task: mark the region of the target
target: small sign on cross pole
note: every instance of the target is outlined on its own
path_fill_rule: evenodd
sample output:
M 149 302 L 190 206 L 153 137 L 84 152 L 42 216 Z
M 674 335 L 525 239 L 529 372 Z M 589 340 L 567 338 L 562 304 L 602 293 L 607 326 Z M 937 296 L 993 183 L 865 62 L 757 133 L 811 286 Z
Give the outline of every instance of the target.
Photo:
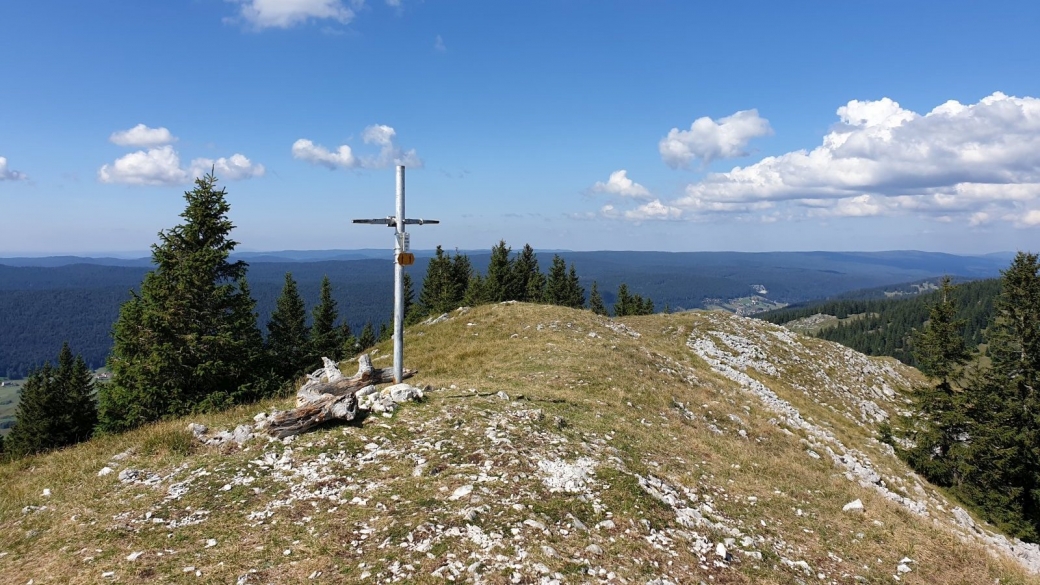
M 414 256 L 410 251 L 410 238 L 405 229 L 406 225 L 438 224 L 439 220 L 405 219 L 405 166 L 399 164 L 396 168 L 396 212 L 394 216 L 374 219 L 354 219 L 352 223 L 359 224 L 383 225 L 395 228 L 394 256 L 395 278 L 394 285 L 393 372 L 395 384 L 403 381 L 403 348 L 404 344 L 403 333 L 404 311 L 403 266 L 414 265 Z

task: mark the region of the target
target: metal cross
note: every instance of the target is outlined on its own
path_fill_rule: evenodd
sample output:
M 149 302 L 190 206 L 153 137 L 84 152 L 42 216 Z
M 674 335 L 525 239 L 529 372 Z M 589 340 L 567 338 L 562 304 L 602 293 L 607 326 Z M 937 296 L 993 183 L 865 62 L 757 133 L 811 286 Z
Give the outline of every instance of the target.
M 403 348 L 404 344 L 403 333 L 404 311 L 403 266 L 414 264 L 414 255 L 410 253 L 409 238 L 404 225 L 439 224 L 439 220 L 405 219 L 405 166 L 399 164 L 396 168 L 396 215 L 375 219 L 354 219 L 352 223 L 382 225 L 396 228 L 394 250 L 395 282 L 394 296 L 393 363 L 393 374 L 395 383 L 401 383 L 403 379 Z

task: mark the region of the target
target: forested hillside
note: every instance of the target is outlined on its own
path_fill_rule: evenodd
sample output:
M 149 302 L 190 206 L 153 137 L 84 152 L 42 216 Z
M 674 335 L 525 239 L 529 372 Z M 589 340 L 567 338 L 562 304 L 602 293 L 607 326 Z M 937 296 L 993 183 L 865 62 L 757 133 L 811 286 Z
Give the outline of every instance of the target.
M 1003 264 L 1003 259 L 918 252 L 848 253 L 842 252 L 790 252 L 756 253 L 714 252 L 689 253 L 600 251 L 596 252 L 559 252 L 562 259 L 576 267 L 581 286 L 590 291 L 594 280 L 606 306 L 614 305 L 619 285 L 626 282 L 631 293 L 654 299 L 658 311 L 702 308 L 707 299 L 728 299 L 757 294 L 753 286 L 765 287 L 769 300 L 785 303 L 796 303 L 884 285 L 909 282 L 948 273 L 971 277 L 994 277 Z M 130 266 L 87 264 L 59 265 L 69 259 L 21 259 L 10 259 L 20 267 L 6 266 L 0 258 L 0 375 L 25 376 L 32 365 L 51 359 L 65 340 L 94 367 L 102 365 L 111 345 L 110 332 L 120 304 L 138 287 L 149 268 L 139 265 L 139 260 L 124 261 Z M 392 265 L 388 258 L 343 260 L 351 254 L 336 250 L 335 260 L 317 260 L 319 253 L 281 252 L 271 256 L 249 255 L 248 281 L 257 306 L 261 327 L 269 320 L 287 272 L 292 272 L 308 309 L 316 304 L 322 276 L 329 275 L 342 318 L 357 332 L 369 321 L 377 326 L 391 317 Z M 430 256 L 421 253 L 410 270 L 418 293 Z M 491 255 L 487 251 L 467 254 L 475 271 L 485 272 Z M 552 255 L 540 258 L 546 267 Z M 23 266 L 34 261 L 38 266 Z
M 821 328 L 816 334 L 819 338 L 837 342 L 867 354 L 892 356 L 907 364 L 917 365 L 909 340 L 914 329 L 920 330 L 928 319 L 930 307 L 939 300 L 937 291 L 906 298 L 874 299 L 838 299 L 782 309 L 761 314 L 757 317 L 776 324 L 785 324 L 819 315 L 829 315 L 841 320 L 834 326 Z M 955 289 L 956 318 L 965 322 L 963 333 L 966 345 L 974 351 L 982 341 L 985 329 L 993 314 L 993 303 L 1000 291 L 1000 282 L 997 278 L 959 284 Z

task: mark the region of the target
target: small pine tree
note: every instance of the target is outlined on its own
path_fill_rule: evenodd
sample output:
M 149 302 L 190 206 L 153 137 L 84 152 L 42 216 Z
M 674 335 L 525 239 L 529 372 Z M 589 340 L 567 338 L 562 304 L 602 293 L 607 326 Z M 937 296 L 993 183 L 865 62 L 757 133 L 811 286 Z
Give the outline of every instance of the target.
M 580 282 L 573 264 L 570 264 L 567 280 L 566 306 L 572 308 L 579 309 L 583 309 L 586 301 L 584 288 L 580 286 Z
M 267 351 L 271 366 L 278 377 L 284 381 L 292 380 L 307 370 L 311 365 L 311 346 L 309 330 L 306 324 L 306 313 L 304 303 L 298 292 L 297 285 L 291 273 L 286 272 L 284 285 L 268 324 Z
M 331 283 L 327 275 L 322 280 L 319 298 L 319 302 L 312 311 L 311 345 L 312 366 L 308 367 L 307 371 L 320 366 L 322 356 L 336 361 L 341 358 L 343 349 L 343 341 L 340 328 L 335 323 L 338 318 L 337 304 L 332 295 Z
M 511 300 L 518 300 L 522 293 L 519 287 L 514 267 L 514 261 L 511 257 L 511 248 L 502 240 L 492 248 L 488 268 L 484 280 L 485 298 L 487 302 L 501 302 Z
M 402 276 L 403 280 L 404 312 L 404 321 L 405 325 L 411 325 L 419 322 L 421 315 L 418 307 L 415 302 L 415 296 L 414 285 L 411 276 L 407 272 L 403 272 Z
M 463 300 L 463 305 L 471 307 L 478 306 L 488 302 L 486 293 L 485 282 L 481 275 L 474 273 L 470 278 Z
M 598 286 L 596 281 L 593 281 L 590 291 L 589 304 L 589 308 L 593 313 L 598 315 L 607 316 L 608 312 L 605 306 L 602 298 L 598 290 Z
M 361 349 L 359 339 L 353 334 L 351 329 L 347 323 L 343 323 L 340 328 L 340 332 L 339 334 L 342 340 L 342 350 L 341 355 L 344 357 L 355 357 Z
M 376 344 L 377 340 L 373 326 L 371 322 L 366 322 L 358 339 L 359 351 L 363 351 L 372 347 Z
M 32 372 L 23 387 L 13 427 L 7 439 L 5 448 L 11 457 L 20 457 L 40 453 L 77 443 L 90 438 L 97 420 L 97 410 L 93 398 L 93 377 L 81 356 L 74 357 L 66 342 L 59 353 L 57 367 L 47 364 Z
M 620 283 L 613 309 L 614 314 L 617 318 L 636 314 L 637 306 L 635 300 L 630 293 L 626 283 Z
M 450 290 L 452 282 L 451 262 L 439 244 L 436 248 L 434 256 L 428 263 L 419 298 L 419 310 L 420 316 L 437 315 L 447 312 L 446 306 L 451 295 Z
M 541 290 L 544 286 L 544 277 L 540 271 L 536 254 L 530 244 L 526 244 L 513 263 L 513 278 L 518 296 L 517 300 L 525 302 L 540 302 L 543 294 Z
M 563 258 L 558 255 L 554 255 L 547 277 L 545 292 L 545 301 L 549 304 L 561 306 L 568 306 L 572 299 L 572 295 L 571 284 L 568 278 L 566 263 Z

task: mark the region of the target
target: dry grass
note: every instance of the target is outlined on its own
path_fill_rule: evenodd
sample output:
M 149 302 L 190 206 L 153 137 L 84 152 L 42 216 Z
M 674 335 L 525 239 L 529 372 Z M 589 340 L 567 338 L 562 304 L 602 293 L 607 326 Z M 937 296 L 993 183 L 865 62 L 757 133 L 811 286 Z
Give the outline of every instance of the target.
M 525 558 L 526 567 L 541 563 L 567 583 L 595 581 L 586 569 L 599 567 L 635 583 L 663 576 L 675 582 L 751 583 L 852 582 L 856 576 L 867 582 L 890 583 L 903 556 L 915 560 L 904 583 L 1038 583 L 1014 565 L 845 477 L 829 460 L 808 457 L 804 437 L 770 422 L 777 416 L 749 393 L 713 371 L 685 345 L 691 332 L 707 330 L 705 315 L 694 313 L 622 319 L 639 337 L 608 329 L 606 320 L 581 311 L 519 304 L 480 307 L 436 325 L 412 327 L 406 335 L 408 366 L 421 370 L 414 383 L 433 387 L 424 403 L 405 406 L 390 419 L 370 415 L 361 424 L 325 428 L 298 438 L 290 445 L 256 439 L 242 447 L 209 448 L 190 441 L 182 419 L 0 467 L 0 574 L 11 583 L 179 582 L 248 583 L 343 582 L 392 580 L 394 563 L 412 568 L 402 582 L 440 582 L 430 574 L 451 562 L 471 563 L 485 555 L 466 530 L 502 535 L 487 557 Z M 812 363 L 777 377 L 757 376 L 772 389 L 847 445 L 864 452 L 886 477 L 907 477 L 907 469 L 872 439 L 877 430 L 839 414 L 847 409 L 841 398 L 811 384 Z M 763 559 L 740 555 L 721 568 L 676 535 L 676 511 L 641 488 L 637 476 L 653 476 L 697 494 L 697 505 L 710 503 L 712 520 L 756 540 L 753 548 Z M 597 459 L 591 497 L 552 491 L 539 479 L 538 461 Z M 193 419 L 216 429 L 250 422 L 255 412 L 291 406 L 287 399 Z M 115 474 L 97 476 L 114 454 L 132 451 L 117 467 L 147 470 L 163 478 L 157 486 L 120 483 Z M 523 582 L 538 582 L 540 573 L 502 568 L 489 561 L 457 579 L 507 583 L 516 572 Z M 250 463 L 289 450 L 294 466 L 279 472 Z M 842 514 L 842 505 L 859 497 L 867 507 L 864 516 Z M 720 528 L 691 529 L 714 543 L 729 537 Z M 801 340 L 821 356 L 834 348 L 823 341 Z M 781 559 L 808 562 L 810 575 L 783 565 Z M 836 364 L 831 377 L 852 384 L 854 376 Z M 188 492 L 169 500 L 171 485 L 188 480 Z M 463 485 L 474 485 L 472 494 L 454 501 L 448 497 Z M 301 474 L 322 460 L 322 470 L 312 482 Z M 296 493 L 280 474 L 293 476 L 307 491 Z M 648 539 L 668 534 L 674 542 L 657 548 Z M 195 513 L 201 523 L 170 527 L 169 521 L 191 519 Z M 390 347 L 384 343 L 374 361 L 382 366 Z M 608 518 L 616 524 L 613 530 L 593 527 Z M 266 510 L 272 514 L 258 522 L 249 515 Z M 590 543 L 601 547 L 602 556 L 585 552 Z M 543 523 L 545 532 L 524 524 L 525 519 Z M 339 499 L 314 496 L 324 487 Z M 514 400 L 482 395 L 502 391 Z M 431 537 L 428 551 L 413 545 Z M 137 550 L 146 553 L 131 562 L 125 558 Z M 442 536 L 455 528 L 460 538 Z

